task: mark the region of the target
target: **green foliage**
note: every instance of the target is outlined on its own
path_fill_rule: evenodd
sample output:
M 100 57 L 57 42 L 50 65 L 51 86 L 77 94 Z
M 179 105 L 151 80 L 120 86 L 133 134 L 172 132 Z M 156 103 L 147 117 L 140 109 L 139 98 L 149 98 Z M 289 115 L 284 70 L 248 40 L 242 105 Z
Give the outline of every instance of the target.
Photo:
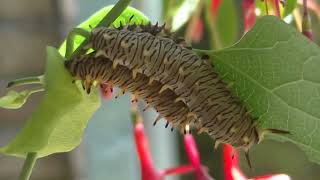
M 47 52 L 46 69 L 44 77 L 45 90 L 45 94 L 40 104 L 35 111 L 28 119 L 26 125 L 22 130 L 10 144 L 0 149 L 0 152 L 10 155 L 25 157 L 29 152 L 36 152 L 39 158 L 53 153 L 70 151 L 80 143 L 83 132 L 89 120 L 93 114 L 100 106 L 100 99 L 96 89 L 92 91 L 89 96 L 83 90 L 80 82 L 72 83 L 72 78 L 63 65 L 64 59 L 60 54 L 65 54 L 65 44 L 63 44 L 59 51 L 51 47 L 47 47 Z M 140 12 L 132 8 L 128 8 L 121 14 L 113 24 L 115 26 L 119 26 L 121 20 L 122 24 L 127 24 L 131 16 L 134 16 L 129 23 L 147 23 L 149 20 Z M 110 10 L 114 6 L 109 6 L 100 10 L 79 26 L 85 29 L 90 30 L 89 24 L 94 28 Z M 84 38 L 76 36 L 75 41 L 75 47 L 78 47 Z M 1 100 L 7 104 L 12 105 L 15 100 L 11 94 L 9 100 Z M 22 93 L 15 93 L 17 98 Z
M 26 90 L 19 92 L 14 91 L 12 90 L 8 92 L 5 96 L 0 98 L 0 107 L 8 109 L 17 109 L 21 107 L 22 107 L 23 103 L 24 105 L 26 101 L 31 94 L 40 91 L 44 90 L 42 89 L 33 89 L 35 90 L 29 89 L 31 90 Z
M 283 13 L 282 17 L 286 17 L 288 15 L 292 13 L 292 12 L 295 8 L 297 4 L 297 0 L 288 0 L 290 1 L 286 1 L 286 2 Z
M 28 119 L 26 125 L 13 141 L 7 146 L 0 149 L 1 152 L 11 155 L 20 156 L 25 156 L 29 152 L 37 152 L 39 157 L 45 156 L 53 153 L 69 151 L 71 150 L 80 143 L 82 134 L 87 122 L 100 105 L 99 97 L 96 89 L 89 95 L 85 94 L 80 85 L 73 84 L 71 76 L 64 67 L 63 62 L 63 57 L 61 57 L 57 50 L 51 47 L 47 47 L 47 58 L 45 76 L 45 94 L 40 104 L 35 111 Z
M 128 24 L 129 23 L 129 19 L 133 16 L 133 17 L 130 22 L 130 24 L 146 24 L 150 21 L 149 20 L 144 14 L 134 8 L 130 7 L 127 7 L 127 8 L 112 24 L 113 26 L 118 27 L 120 26 L 120 21 L 122 25 Z M 105 16 L 105 15 L 115 6 L 111 5 L 103 8 L 95 13 L 91 16 L 85 21 L 81 23 L 78 27 L 82 28 L 86 30 L 91 31 L 91 27 L 96 27 L 99 23 Z M 77 48 L 84 40 L 84 38 L 80 36 L 77 36 L 74 40 L 74 48 Z M 64 42 L 61 47 L 60 46 L 59 52 L 64 55 L 66 50 L 66 42 Z
M 196 11 L 197 7 L 200 3 L 198 0 L 185 0 L 183 1 L 178 1 L 180 2 L 174 1 L 169 1 L 168 8 L 168 12 L 163 15 L 165 16 L 164 18 L 165 22 L 171 26 L 171 30 L 174 31 L 176 31 L 186 24 L 195 11 Z
M 263 128 L 274 128 L 278 129 L 289 130 L 292 135 L 284 136 L 271 136 L 274 138 L 293 142 L 302 148 L 313 162 L 320 162 L 320 110 L 320 50 L 318 46 L 304 37 L 304 36 L 292 27 L 286 24 L 277 18 L 271 16 L 267 16 L 260 19 L 252 29 L 236 44 L 229 48 L 218 51 L 207 51 L 213 60 L 216 69 L 227 82 L 235 82 L 233 92 L 242 99 L 243 103 L 251 110 L 254 116 L 259 118 L 259 122 Z
M 173 17 L 175 16 L 177 11 L 185 1 L 186 0 L 164 0 L 162 1 L 163 7 L 162 16 L 165 21 L 167 22 L 172 20 L 172 16 Z
M 236 2 L 232 1 L 223 0 L 220 5 L 217 13 L 216 22 L 217 31 L 219 36 L 220 42 L 223 48 L 224 47 L 229 46 L 235 43 L 238 34 L 239 29 L 238 25 L 238 21 L 239 21 L 236 14 L 236 8 L 235 3 Z

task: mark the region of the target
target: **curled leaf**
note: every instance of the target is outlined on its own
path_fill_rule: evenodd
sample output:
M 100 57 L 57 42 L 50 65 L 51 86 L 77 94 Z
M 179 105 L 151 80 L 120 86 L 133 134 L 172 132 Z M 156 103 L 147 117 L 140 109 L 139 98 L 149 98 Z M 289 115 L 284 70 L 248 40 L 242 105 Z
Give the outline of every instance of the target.
M 23 106 L 27 100 L 30 95 L 36 92 L 43 91 L 43 89 L 41 88 L 39 89 L 34 89 L 26 90 L 19 92 L 12 90 L 7 93 L 8 94 L 0 98 L 0 107 L 8 109 L 17 109 Z

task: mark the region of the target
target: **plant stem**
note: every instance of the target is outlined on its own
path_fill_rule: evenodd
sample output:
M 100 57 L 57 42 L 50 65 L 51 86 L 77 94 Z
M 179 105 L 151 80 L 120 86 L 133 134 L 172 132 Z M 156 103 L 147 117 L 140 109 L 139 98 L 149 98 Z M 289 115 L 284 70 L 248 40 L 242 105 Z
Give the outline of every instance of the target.
M 265 4 L 266 15 L 269 15 L 268 7 L 268 3 L 267 0 L 264 0 Z
M 68 60 L 72 54 L 74 47 L 74 39 L 76 35 L 80 35 L 84 37 L 86 39 L 88 39 L 90 36 L 90 32 L 84 29 L 80 28 L 74 28 L 68 35 L 66 43 L 66 52 L 65 56 Z
M 107 27 L 110 26 L 113 21 L 117 19 L 117 18 L 126 8 L 129 4 L 130 4 L 131 0 L 119 0 L 117 3 L 110 11 L 99 23 L 96 27 L 100 27 L 103 26 Z M 70 57 L 71 58 L 78 54 L 83 48 L 84 46 L 88 44 L 89 40 L 87 37 L 72 54 Z M 72 42 L 73 44 L 73 41 Z
M 308 10 L 307 4 L 307 0 L 303 0 L 303 11 L 302 28 L 302 33 L 308 38 L 312 41 L 313 39 L 313 35 L 311 26 L 311 22 Z
M 204 1 L 208 3 L 204 5 L 207 7 L 206 12 L 206 22 L 207 22 L 210 33 L 210 42 L 211 48 L 220 49 L 223 47 L 222 44 L 218 31 L 216 27 L 216 19 L 210 11 L 210 6 L 209 1 Z
M 130 4 L 131 0 L 119 0 L 118 2 L 110 11 L 98 24 L 97 27 L 103 26 L 107 27 L 110 26 L 113 21 L 117 19 L 117 18 L 126 8 L 129 4 Z
M 274 0 L 273 3 L 274 3 L 275 15 L 280 18 L 281 18 L 280 9 L 279 4 L 279 0 Z
M 28 153 L 24 164 L 21 172 L 19 178 L 19 180 L 29 180 L 30 176 L 31 176 L 32 170 L 35 164 L 37 157 L 37 153 L 35 152 L 32 152 Z
M 18 79 L 11 81 L 7 84 L 7 88 L 18 86 L 30 84 L 43 84 L 43 75 L 39 76 L 29 77 Z
M 138 110 L 138 108 L 136 103 L 132 103 L 131 106 L 131 119 L 134 125 L 138 123 L 141 123 L 142 121 L 142 119 L 138 112 L 137 108 Z M 132 98 L 134 98 L 133 96 Z
M 38 88 L 40 87 L 32 89 L 30 91 L 30 95 L 34 93 L 45 91 L 46 90 L 42 87 Z

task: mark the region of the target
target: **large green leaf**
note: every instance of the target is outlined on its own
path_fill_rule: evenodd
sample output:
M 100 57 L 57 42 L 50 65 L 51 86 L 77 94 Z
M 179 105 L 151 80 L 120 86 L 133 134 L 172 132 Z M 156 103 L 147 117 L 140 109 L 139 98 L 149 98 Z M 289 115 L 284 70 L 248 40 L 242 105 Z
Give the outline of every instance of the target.
M 301 147 L 313 161 L 320 162 L 320 55 L 320 50 L 318 46 L 306 38 L 291 26 L 286 24 L 277 18 L 271 16 L 267 16 L 260 19 L 256 24 L 251 31 L 246 34 L 238 43 L 231 47 L 223 50 L 210 52 L 211 57 L 217 70 L 227 82 L 235 82 L 233 92 L 242 99 L 244 103 L 252 112 L 255 117 L 259 117 L 259 121 L 263 128 L 273 128 L 289 130 L 292 135 L 284 136 L 273 136 L 273 138 L 291 141 Z
M 69 151 L 71 150 L 80 143 L 82 134 L 87 122 L 100 105 L 100 102 L 97 90 L 94 90 L 89 96 L 84 92 L 80 86 L 72 83 L 72 78 L 65 68 L 64 69 L 63 59 L 57 50 L 51 47 L 47 47 L 47 56 L 45 76 L 45 94 L 41 102 L 35 111 L 28 119 L 26 125 L 13 141 L 7 146 L 0 149 L 1 152 L 11 155 L 20 156 L 24 156 L 29 152 L 37 152 L 40 157 L 48 155 L 53 153 Z
M 64 59 L 60 54 L 64 54 L 65 50 L 65 44 L 63 44 L 59 51 L 51 47 L 47 48 L 47 55 L 44 85 L 45 83 L 45 94 L 40 104 L 35 111 L 28 119 L 26 125 L 22 130 L 10 144 L 0 149 L 0 152 L 10 155 L 25 157 L 29 152 L 37 152 L 39 157 L 47 156 L 53 153 L 70 151 L 78 145 L 81 141 L 83 132 L 89 120 L 93 114 L 100 106 L 100 99 L 96 89 L 89 96 L 82 90 L 82 86 L 78 83 L 72 84 L 72 78 L 63 65 Z M 133 14 L 135 16 L 129 21 L 132 23 L 144 24 L 150 21 L 140 12 L 132 8 L 127 8 L 117 19 L 112 25 L 119 26 L 120 22 L 126 25 Z M 98 24 L 105 15 L 110 11 L 113 6 L 109 6 L 100 10 L 93 15 L 79 26 L 85 29 L 90 30 L 89 24 L 93 28 Z M 26 99 L 25 95 L 21 102 L 20 94 L 15 93 L 11 93 L 0 101 L 0 107 L 2 101 L 4 106 L 9 106 L 18 107 L 24 103 Z M 75 47 L 78 47 L 84 38 L 76 36 L 75 41 Z M 18 100 L 18 103 L 14 103 Z

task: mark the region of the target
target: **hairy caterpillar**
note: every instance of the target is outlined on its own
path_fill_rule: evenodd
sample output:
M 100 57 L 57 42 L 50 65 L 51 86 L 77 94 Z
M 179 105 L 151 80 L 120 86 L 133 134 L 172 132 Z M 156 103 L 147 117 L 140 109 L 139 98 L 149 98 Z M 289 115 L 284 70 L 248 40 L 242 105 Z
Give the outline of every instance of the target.
M 201 58 L 195 54 L 183 39 L 176 38 L 162 26 L 161 27 L 148 25 L 144 26 L 129 25 L 118 29 L 101 27 L 92 30 L 89 43 L 85 49 L 91 48 L 95 51 L 89 54 L 83 54 L 66 62 L 66 66 L 72 74 L 77 79 L 83 80 L 84 86 L 89 93 L 93 82 L 101 83 L 108 81 L 124 88 L 138 95 L 152 105 L 157 108 L 166 110 L 159 110 L 160 115 L 164 117 L 175 127 L 183 129 L 190 124 L 195 126 L 199 132 L 206 132 L 216 140 L 215 148 L 220 143 L 228 143 L 235 147 L 244 149 L 248 160 L 248 151 L 252 145 L 256 144 L 261 141 L 265 133 L 288 133 L 287 131 L 272 129 L 262 129 L 258 127 L 257 123 L 245 107 L 241 103 L 237 97 L 233 96 L 225 83 L 221 81 L 217 73 L 213 69 L 206 57 Z
M 149 83 L 149 78 L 142 74 L 138 74 L 134 80 L 132 77 L 132 72 L 127 67 L 119 65 L 114 68 L 112 66 L 113 64 L 111 60 L 104 58 L 95 58 L 93 54 L 89 54 L 81 58 L 76 58 L 72 61 L 66 61 L 65 65 L 70 71 L 72 75 L 79 79 L 83 79 L 83 86 L 89 94 L 94 79 L 103 82 L 108 82 L 111 86 L 114 85 L 123 88 L 123 93 L 126 91 L 132 92 L 136 96 L 145 99 L 149 106 L 155 107 L 157 111 L 161 115 L 156 119 L 155 123 L 159 120 L 161 116 L 165 117 L 168 121 L 166 127 L 171 123 L 173 127 L 172 128 L 176 127 L 180 127 L 180 124 L 185 124 L 190 112 L 187 106 L 182 102 L 173 102 L 177 97 L 174 92 L 168 89 L 159 94 L 158 93 L 162 87 L 161 83 L 157 82 Z

